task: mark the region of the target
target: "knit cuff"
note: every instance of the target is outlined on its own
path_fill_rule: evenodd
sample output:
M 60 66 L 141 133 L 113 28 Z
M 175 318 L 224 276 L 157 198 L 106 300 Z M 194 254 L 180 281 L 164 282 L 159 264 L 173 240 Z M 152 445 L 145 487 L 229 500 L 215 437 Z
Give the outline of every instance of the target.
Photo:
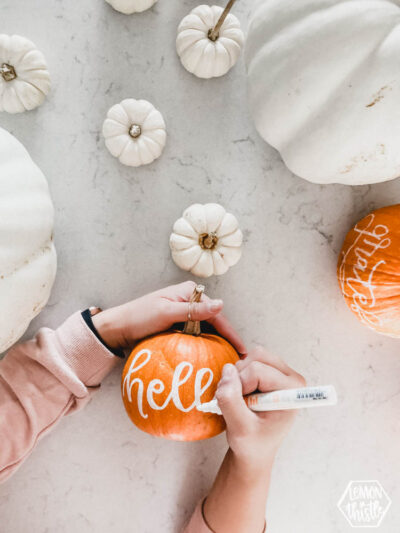
M 55 332 L 56 339 L 63 354 L 63 358 L 72 369 L 78 378 L 87 386 L 98 386 L 103 379 L 118 363 L 119 359 L 105 347 L 103 343 L 99 341 L 86 324 L 82 317 L 81 312 L 76 312 L 63 323 Z

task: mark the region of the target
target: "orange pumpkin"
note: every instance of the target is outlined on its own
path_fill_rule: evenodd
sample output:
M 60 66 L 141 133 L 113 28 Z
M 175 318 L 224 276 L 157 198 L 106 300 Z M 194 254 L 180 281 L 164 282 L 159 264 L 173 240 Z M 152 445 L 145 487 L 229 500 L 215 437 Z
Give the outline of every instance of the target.
M 362 323 L 380 333 L 395 337 L 400 337 L 400 205 L 394 205 L 376 210 L 361 220 L 347 235 L 339 258 L 337 270 L 338 278 L 341 290 L 349 307 Z
M 133 423 L 142 430 L 150 434 L 174 440 L 191 441 L 209 438 L 221 433 L 225 428 L 223 418 L 217 415 L 198 411 L 195 406 L 210 401 L 214 396 L 217 384 L 221 377 L 222 369 L 226 363 L 236 363 L 238 359 L 237 352 L 227 341 L 217 335 L 201 334 L 199 322 L 188 321 L 183 331 L 171 331 L 152 336 L 139 343 L 131 353 L 123 371 L 121 387 L 123 401 L 126 410 Z M 204 287 L 198 286 L 192 301 L 199 301 Z

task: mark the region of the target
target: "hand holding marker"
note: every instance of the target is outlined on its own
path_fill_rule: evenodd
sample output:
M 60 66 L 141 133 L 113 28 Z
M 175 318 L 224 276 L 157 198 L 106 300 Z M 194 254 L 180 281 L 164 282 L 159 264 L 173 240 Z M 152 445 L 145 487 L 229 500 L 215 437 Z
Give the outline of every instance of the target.
M 297 409 L 315 407 L 333 406 L 337 404 L 337 395 L 334 386 L 328 385 L 329 386 L 309 387 L 305 387 L 294 389 L 279 390 L 266 393 L 254 393 L 244 397 L 246 403 L 251 410 L 261 412 Z M 222 415 L 217 399 L 211 401 L 197 406 L 197 410 L 207 413 L 213 413 Z

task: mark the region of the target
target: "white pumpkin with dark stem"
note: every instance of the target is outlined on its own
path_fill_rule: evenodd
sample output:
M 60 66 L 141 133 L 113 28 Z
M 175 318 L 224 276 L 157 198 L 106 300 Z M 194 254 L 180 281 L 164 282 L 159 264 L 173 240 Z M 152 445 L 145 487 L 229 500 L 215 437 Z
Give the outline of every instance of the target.
M 188 271 L 197 276 L 206 278 L 212 275 L 221 275 L 238 262 L 241 256 L 241 248 L 243 236 L 235 216 L 228 212 L 219 204 L 210 203 L 205 205 L 195 204 L 187 208 L 180 219 L 175 222 L 170 239 L 170 246 L 174 262 L 181 268 Z
M 348 1 L 326 0 L 266 0 L 257 2 L 250 24 L 246 46 L 246 57 L 250 106 L 257 130 L 266 141 L 278 150 L 289 169 L 303 178 L 316 183 L 340 183 L 354 185 L 381 182 L 400 176 L 400 67 L 400 3 L 383 0 L 352 0 Z
M 152 7 L 158 0 L 106 0 L 115 10 L 120 12 L 124 14 L 132 14 L 137 12 L 139 13 L 144 11 Z
M 225 10 L 218 6 L 201 5 L 192 10 L 190 14 L 183 19 L 178 28 L 178 33 L 176 43 L 177 51 L 183 65 L 188 71 L 201 78 L 219 77 L 227 73 L 237 63 L 244 40 L 244 35 L 241 29 L 239 20 L 229 12 L 235 0 L 230 0 Z
M 50 90 L 50 78 L 45 59 L 42 53 L 38 50 L 32 42 L 25 38 L 17 35 L 12 36 L 0 34 L 0 111 L 5 111 L 9 113 L 18 113 L 33 109 L 41 105 Z
M 110 108 L 103 126 L 103 133 L 106 145 L 111 154 L 119 159 L 122 164 L 135 167 L 148 164 L 152 162 L 162 154 L 166 141 L 166 128 L 164 120 L 160 112 L 149 102 L 145 100 L 126 99 Z
M 42 173 L 32 160 L 22 144 L 6 131 L 0 128 L 0 353 L 4 351 L 20 338 L 27 328 L 30 322 L 41 310 L 48 300 L 56 272 L 56 254 L 52 239 L 53 229 L 53 208 L 46 180 Z

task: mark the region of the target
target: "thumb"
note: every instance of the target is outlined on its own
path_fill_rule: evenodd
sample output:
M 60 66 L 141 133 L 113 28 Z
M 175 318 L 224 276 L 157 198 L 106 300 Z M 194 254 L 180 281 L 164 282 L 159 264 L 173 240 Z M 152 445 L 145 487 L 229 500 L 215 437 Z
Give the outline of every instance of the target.
M 187 302 L 174 302 L 168 311 L 169 318 L 176 322 L 188 321 L 189 317 L 189 310 L 190 312 L 190 319 L 194 321 L 202 321 L 211 319 L 220 313 L 223 307 L 223 301 L 218 299 L 213 300 L 209 300 L 202 302 L 190 304 Z
M 243 398 L 242 389 L 242 385 L 238 371 L 234 364 L 226 364 L 223 369 L 222 376 L 217 388 L 216 397 L 229 431 L 233 433 L 243 432 L 245 425 L 250 413 L 248 408 Z

